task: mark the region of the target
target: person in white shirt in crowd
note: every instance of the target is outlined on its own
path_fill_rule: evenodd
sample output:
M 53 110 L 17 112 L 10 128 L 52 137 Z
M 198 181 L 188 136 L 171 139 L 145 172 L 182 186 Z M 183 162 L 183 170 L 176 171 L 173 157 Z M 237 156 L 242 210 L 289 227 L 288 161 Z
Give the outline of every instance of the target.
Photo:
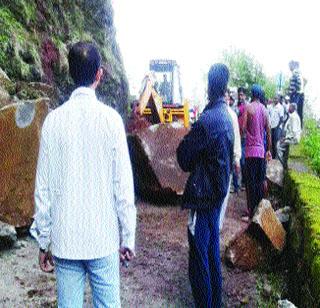
M 100 54 L 93 44 L 80 42 L 72 46 L 68 56 L 70 74 L 75 83 L 76 87 L 69 100 L 61 106 L 48 114 L 42 128 L 39 155 L 36 174 L 35 195 L 35 216 L 31 232 L 37 239 L 40 247 L 39 258 L 40 269 L 49 273 L 55 268 L 57 283 L 58 307 L 83 307 L 83 301 L 86 276 L 88 275 L 91 287 L 94 307 L 120 307 L 119 253 L 121 262 L 128 262 L 134 257 L 136 214 L 134 199 L 133 177 L 124 127 L 121 117 L 115 110 L 99 101 L 94 93 L 103 75 Z
M 283 164 L 284 168 L 288 167 L 289 148 L 291 144 L 297 144 L 300 142 L 301 134 L 301 121 L 299 116 L 297 112 L 297 106 L 295 103 L 291 103 L 289 107 L 289 118 L 285 125 L 284 130 L 284 137 L 282 138 L 278 144 L 278 157 L 281 163 Z
M 284 116 L 284 108 L 280 103 L 279 97 L 275 97 L 273 103 L 272 108 L 271 106 L 269 110 L 271 129 L 272 147 L 272 151 L 271 153 L 273 158 L 277 158 L 277 144 L 281 137 L 281 133 L 282 129 L 281 126 L 283 122 Z
M 240 129 L 239 128 L 238 117 L 234 110 L 231 108 L 233 101 L 231 97 L 228 89 L 225 95 L 225 100 L 227 105 L 227 109 L 232 120 L 233 129 L 234 133 L 233 160 L 233 174 L 232 174 L 234 190 L 238 193 L 239 185 L 238 181 L 240 173 L 240 161 L 242 152 L 241 147 Z M 219 224 L 219 230 L 222 230 L 225 214 L 227 207 L 229 198 L 231 183 L 231 177 L 230 179 L 230 183 L 228 191 L 221 208 Z

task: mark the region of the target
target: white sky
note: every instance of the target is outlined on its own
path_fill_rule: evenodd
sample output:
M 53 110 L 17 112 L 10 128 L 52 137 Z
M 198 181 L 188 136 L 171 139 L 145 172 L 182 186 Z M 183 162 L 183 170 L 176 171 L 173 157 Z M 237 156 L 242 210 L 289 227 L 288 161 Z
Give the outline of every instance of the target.
M 148 70 L 149 60 L 159 58 L 176 59 L 180 66 L 183 89 L 185 96 L 191 99 L 204 100 L 203 90 L 205 86 L 203 81 L 203 77 L 213 63 L 219 60 L 222 50 L 231 46 L 244 49 L 253 55 L 264 67 L 267 74 L 272 75 L 282 72 L 289 75 L 288 62 L 292 59 L 298 60 L 304 77 L 308 80 L 308 86 L 306 90 L 313 98 L 319 97 L 312 105 L 317 108 L 320 103 L 320 21 L 319 15 L 320 9 L 320 2 L 316 0 L 218 0 L 113 0 L 117 38 L 122 54 L 132 94 L 137 95 L 143 78 Z M 320 115 L 320 108 L 312 109 Z

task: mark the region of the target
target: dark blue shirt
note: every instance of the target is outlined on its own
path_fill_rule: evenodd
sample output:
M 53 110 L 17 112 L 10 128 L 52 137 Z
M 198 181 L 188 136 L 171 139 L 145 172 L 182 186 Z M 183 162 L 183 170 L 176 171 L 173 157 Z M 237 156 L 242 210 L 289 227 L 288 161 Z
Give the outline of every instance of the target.
M 186 185 L 183 197 L 183 207 L 199 210 L 207 210 L 213 207 L 220 207 L 227 193 L 233 157 L 233 147 L 234 139 L 232 121 L 228 112 L 226 104 L 222 97 L 213 103 L 207 106 L 197 122 L 193 124 L 191 130 L 184 138 L 181 142 L 177 150 L 177 157 L 180 167 L 186 172 L 191 172 L 191 173 Z

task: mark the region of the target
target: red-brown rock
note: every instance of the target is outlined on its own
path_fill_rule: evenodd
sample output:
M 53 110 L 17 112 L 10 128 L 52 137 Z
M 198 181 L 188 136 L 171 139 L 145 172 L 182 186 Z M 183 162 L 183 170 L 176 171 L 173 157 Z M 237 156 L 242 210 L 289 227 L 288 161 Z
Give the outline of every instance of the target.
M 265 255 L 262 247 L 258 240 L 253 237 L 247 229 L 234 238 L 236 239 L 231 241 L 226 250 L 225 254 L 225 258 L 227 263 L 235 267 L 245 270 L 251 270 L 256 268 L 261 265 L 265 258 Z
M 272 207 L 271 203 L 267 200 L 263 199 L 260 203 L 256 211 L 252 221 L 255 224 L 261 229 L 270 241 L 275 249 L 282 251 L 285 245 L 286 239 L 286 232 L 283 227 L 276 214 Z
M 33 102 L 12 104 L 0 109 L 0 174 L 0 220 L 16 227 L 21 227 L 29 225 L 31 223 L 34 210 L 34 203 L 33 198 L 36 167 L 38 155 L 40 133 L 43 122 L 48 112 L 48 106 L 49 100 L 45 99 L 40 99 Z
M 136 189 L 144 197 L 148 199 L 159 200 L 165 202 L 167 198 L 174 197 L 183 193 L 188 174 L 182 171 L 179 166 L 176 157 L 176 150 L 181 140 L 189 130 L 174 122 L 173 124 L 157 124 L 138 131 L 128 136 L 128 140 L 133 168 Z

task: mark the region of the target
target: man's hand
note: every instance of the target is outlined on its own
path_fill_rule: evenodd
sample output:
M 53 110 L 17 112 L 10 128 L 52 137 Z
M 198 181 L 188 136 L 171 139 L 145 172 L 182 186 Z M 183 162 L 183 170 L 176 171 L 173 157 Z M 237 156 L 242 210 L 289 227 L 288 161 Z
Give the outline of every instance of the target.
M 266 155 L 266 159 L 269 163 L 270 160 L 272 160 L 272 155 L 270 151 L 267 151 Z
M 53 272 L 54 268 L 54 264 L 52 255 L 50 251 L 46 252 L 39 251 L 39 263 L 40 267 L 43 272 L 49 273 Z
M 134 255 L 135 256 L 133 251 L 126 247 L 121 247 L 119 251 L 120 255 L 120 261 L 124 264 L 125 264 L 133 259 Z

